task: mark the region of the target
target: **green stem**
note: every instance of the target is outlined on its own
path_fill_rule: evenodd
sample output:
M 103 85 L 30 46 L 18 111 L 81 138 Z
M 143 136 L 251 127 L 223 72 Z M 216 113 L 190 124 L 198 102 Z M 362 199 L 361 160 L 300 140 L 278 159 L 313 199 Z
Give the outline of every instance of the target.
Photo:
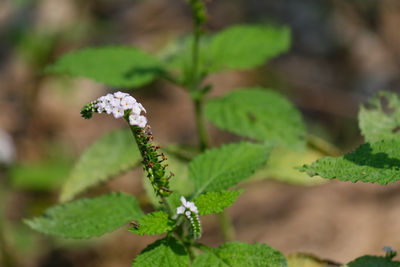
M 225 210 L 222 212 L 217 214 L 217 216 L 222 232 L 223 237 L 226 242 L 230 242 L 234 240 L 235 236 L 235 231 L 229 216 L 228 215 Z
M 197 132 L 199 143 L 200 151 L 205 151 L 209 146 L 209 142 L 207 132 L 204 121 L 204 117 L 203 106 L 204 99 L 202 97 L 194 100 L 195 112 L 196 124 Z
M 190 0 L 193 16 L 193 35 L 192 58 L 192 66 L 190 85 L 190 91 L 192 92 L 192 96 L 195 112 L 196 126 L 200 149 L 203 153 L 209 146 L 209 141 L 204 120 L 204 96 L 205 94 L 200 85 L 201 81 L 199 73 L 199 45 L 202 25 L 206 22 L 205 7 L 201 0 Z M 223 211 L 218 217 L 221 230 L 225 241 L 232 241 L 234 236 L 234 228 L 225 211 Z

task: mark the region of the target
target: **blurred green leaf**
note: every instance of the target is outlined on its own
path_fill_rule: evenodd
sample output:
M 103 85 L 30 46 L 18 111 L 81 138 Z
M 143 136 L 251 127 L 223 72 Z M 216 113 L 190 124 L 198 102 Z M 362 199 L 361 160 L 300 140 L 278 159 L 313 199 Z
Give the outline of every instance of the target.
M 272 91 L 261 88 L 244 88 L 230 93 L 221 98 L 213 99 L 208 102 L 205 108 L 205 112 L 208 119 L 218 127 L 241 136 L 253 138 L 262 141 L 267 141 L 270 143 L 294 147 L 303 147 L 304 143 L 305 129 L 300 113 L 290 102 L 280 95 Z
M 209 65 L 208 68 L 209 72 L 223 71 L 232 69 L 247 70 L 262 65 L 268 60 L 288 50 L 290 46 L 291 37 L 289 28 L 285 27 L 280 27 L 256 25 L 235 25 L 224 30 L 214 35 L 208 48 Z
M 136 88 L 147 84 L 163 73 L 163 69 L 160 62 L 147 53 L 135 47 L 112 46 L 107 47 L 93 48 L 88 48 L 68 53 L 62 56 L 53 64 L 46 68 L 46 72 L 57 74 L 67 74 L 73 76 L 90 78 L 94 80 L 116 88 Z
M 198 156 L 189 163 L 189 171 L 190 177 L 193 181 L 195 186 L 195 197 L 204 192 L 216 191 L 227 189 L 235 185 L 239 182 L 249 177 L 256 170 L 264 165 L 267 161 L 271 151 L 271 146 L 260 144 L 255 144 L 247 142 L 239 142 L 241 143 L 230 144 L 208 150 Z
M 250 179 L 258 180 L 265 179 L 272 179 L 291 184 L 306 186 L 320 184 L 327 181 L 318 176 L 312 177 L 304 173 L 299 172 L 295 167 L 305 164 L 310 164 L 314 161 L 323 157 L 325 154 L 311 148 L 307 148 L 300 151 L 296 151 L 281 147 L 275 147 L 271 154 L 267 165 L 256 172 Z
M 158 235 L 169 232 L 170 231 L 174 228 L 175 224 L 175 222 L 168 217 L 168 214 L 162 211 L 155 211 L 157 212 L 152 212 L 147 214 L 144 217 L 140 218 L 138 222 L 139 226 L 136 228 L 134 227 L 129 229 L 130 232 L 141 235 Z
M 153 267 L 157 266 L 168 267 L 188 267 L 190 262 L 189 257 L 183 245 L 173 237 L 166 237 L 165 239 L 158 240 L 145 248 L 135 259 L 132 266 L 135 267 Z
M 366 142 L 370 142 L 373 143 L 385 139 L 395 139 L 400 140 L 400 102 L 398 97 L 396 94 L 387 92 L 379 92 L 374 98 L 370 99 L 366 105 L 360 107 L 359 116 L 359 125 L 362 134 L 365 138 Z
M 208 251 L 195 258 L 192 265 L 194 267 L 218 266 L 221 267 L 241 267 L 245 266 L 258 267 L 287 267 L 288 265 L 285 256 L 280 252 L 267 245 L 257 243 L 252 245 L 250 244 L 238 242 L 230 242 L 222 245 L 218 248 L 212 251 Z
M 209 214 L 222 212 L 226 208 L 232 205 L 243 191 L 242 189 L 238 191 L 224 191 L 210 192 L 200 195 L 194 199 L 194 202 L 199 211 L 199 215 L 205 215 Z
M 294 254 L 290 254 L 287 258 L 289 267 L 327 267 L 329 266 L 326 261 L 320 259 L 310 254 L 298 253 L 292 253 Z
M 53 190 L 61 186 L 61 184 L 65 181 L 69 174 L 71 169 L 71 164 L 69 161 L 61 159 L 52 159 L 39 162 L 31 163 L 19 163 L 11 167 L 8 173 L 11 183 L 14 188 L 27 190 L 31 190 L 44 191 Z
M 51 207 L 41 216 L 25 220 L 25 223 L 35 230 L 46 234 L 69 238 L 81 239 L 99 236 L 117 229 L 128 222 L 134 220 L 138 220 L 144 216 L 136 199 L 132 196 L 122 193 L 111 193 L 99 197 L 88 199 L 83 199 L 76 201 Z
M 358 258 L 343 266 L 344 267 L 398 267 L 400 266 L 400 262 L 398 261 L 393 261 L 390 259 L 383 257 L 366 255 Z
M 60 197 L 60 201 L 64 202 L 72 199 L 80 193 L 88 189 L 112 178 L 132 168 L 141 161 L 141 156 L 131 132 L 127 129 L 120 129 L 107 134 L 96 141 L 81 155 L 73 169 L 68 179 L 62 188 Z
M 359 181 L 372 183 L 376 182 L 383 185 L 400 180 L 400 140 L 384 140 L 373 144 L 367 143 L 362 145 L 353 152 L 336 158 L 331 157 L 327 157 L 320 159 L 309 165 L 305 165 L 299 168 L 300 171 L 305 172 L 309 175 L 312 176 L 318 175 L 324 178 L 332 179 L 336 178 L 340 180 L 355 182 Z

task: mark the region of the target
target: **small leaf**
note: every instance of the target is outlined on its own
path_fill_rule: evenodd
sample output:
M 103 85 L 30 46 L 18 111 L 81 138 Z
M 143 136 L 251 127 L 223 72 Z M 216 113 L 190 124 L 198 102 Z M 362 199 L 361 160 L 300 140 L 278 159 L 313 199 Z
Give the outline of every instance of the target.
M 211 192 L 204 194 L 199 195 L 194 201 L 198 209 L 200 215 L 204 215 L 209 214 L 222 212 L 226 208 L 230 206 L 235 202 L 237 198 L 244 190 L 240 190 L 238 191 L 225 191 Z
M 25 220 L 25 222 L 33 229 L 46 234 L 70 238 L 81 239 L 99 236 L 117 229 L 126 223 L 133 220 L 138 220 L 144 215 L 141 210 L 136 199 L 129 195 L 122 193 L 109 193 L 111 194 L 89 199 L 83 199 L 73 202 L 52 207 L 46 211 L 42 216 Z
M 169 215 L 162 211 L 157 211 L 155 212 L 149 213 L 145 216 L 140 219 L 139 220 L 138 225 L 139 223 L 139 228 L 130 228 L 129 231 L 140 235 L 149 235 L 162 234 L 170 231 L 174 228 L 175 224 L 175 222 L 167 217 Z
M 373 98 L 365 105 L 360 107 L 359 116 L 359 124 L 362 134 L 365 138 L 366 142 L 371 142 L 373 143 L 385 139 L 395 139 L 400 140 L 400 101 L 397 95 L 389 92 L 381 92 Z
M 376 182 L 383 185 L 400 180 L 400 141 L 392 140 L 384 140 L 373 144 L 367 143 L 362 145 L 353 152 L 337 158 L 327 157 L 320 159 L 310 165 L 305 165 L 298 170 L 306 172 L 311 176 L 318 175 L 324 178 L 332 179 L 336 178 L 340 180 L 355 182 L 359 181 L 372 183 Z
M 189 256 L 186 251 L 183 245 L 174 238 L 172 237 L 166 237 L 165 239 L 158 240 L 147 247 L 136 257 L 133 263 L 132 267 L 152 267 L 156 266 L 169 267 L 185 267 L 189 266 Z
M 211 149 L 201 154 L 189 163 L 189 170 L 190 178 L 193 179 L 195 186 L 195 196 L 205 192 L 223 190 L 233 186 L 239 182 L 249 177 L 254 171 L 262 166 L 267 162 L 272 147 L 261 144 L 255 144 L 247 142 L 240 142 L 240 143 L 225 145 L 218 148 Z
M 72 199 L 79 194 L 90 188 L 108 180 L 130 169 L 140 162 L 141 156 L 133 137 L 130 131 L 125 129 L 114 131 L 100 138 L 85 151 L 78 160 L 71 173 L 70 176 L 64 185 L 61 192 L 60 201 L 64 202 Z
M 225 71 L 231 69 L 247 70 L 261 65 L 270 59 L 288 50 L 290 45 L 290 30 L 286 27 L 278 27 L 254 25 L 237 25 L 228 28 L 220 32 L 213 37 L 208 48 L 210 65 L 209 72 Z
M 152 81 L 158 75 L 164 73 L 160 62 L 145 52 L 135 47 L 113 46 L 107 46 L 109 47 L 90 48 L 74 51 L 62 56 L 53 64 L 46 68 L 46 72 L 58 74 L 66 74 L 77 77 L 86 77 L 116 88 L 133 88 L 142 86 Z
M 283 254 L 267 245 L 257 243 L 252 245 L 250 244 L 238 242 L 230 242 L 224 244 L 212 252 L 206 252 L 195 258 L 192 266 L 195 267 L 217 266 L 222 267 L 241 267 L 245 266 L 258 267 L 284 267 L 288 266 L 287 261 Z
M 392 261 L 391 259 L 383 257 L 366 255 L 358 258 L 343 266 L 344 267 L 400 267 L 400 262 L 398 261 Z
M 230 93 L 221 98 L 212 100 L 207 103 L 205 110 L 207 118 L 220 129 L 229 131 L 238 135 L 272 143 L 292 147 L 302 147 L 304 143 L 305 128 L 300 114 L 290 102 L 275 92 L 261 88 L 244 88 Z

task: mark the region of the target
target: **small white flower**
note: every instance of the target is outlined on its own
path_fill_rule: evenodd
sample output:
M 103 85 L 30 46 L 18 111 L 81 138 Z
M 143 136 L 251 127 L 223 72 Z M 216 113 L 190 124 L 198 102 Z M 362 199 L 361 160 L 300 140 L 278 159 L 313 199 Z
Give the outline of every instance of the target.
M 138 103 L 138 105 L 139 109 L 145 113 L 147 113 L 146 110 L 141 103 Z
M 139 121 L 138 122 L 139 115 L 135 114 L 131 114 L 129 117 L 129 121 L 130 125 L 138 125 Z
M 119 91 L 114 93 L 114 97 L 120 100 L 129 94 L 125 93 Z
M 133 103 L 131 109 L 132 113 L 139 115 L 140 115 L 141 111 L 139 104 L 140 103 Z
M 191 216 L 191 212 L 190 211 L 186 211 L 185 214 L 188 218 L 189 219 L 191 219 L 190 214 Z
M 120 104 L 121 106 L 124 110 L 131 109 L 132 109 L 135 103 L 136 103 L 136 99 L 131 96 L 126 96 L 121 100 Z
M 186 204 L 187 202 L 184 196 L 180 196 L 182 197 L 180 199 L 183 206 L 186 207 Z
M 144 128 L 146 126 L 147 122 L 147 118 L 144 116 L 138 116 L 138 126 L 142 128 Z
M 177 214 L 183 214 L 185 211 L 185 207 L 181 206 L 177 208 Z
M 124 110 L 120 107 L 116 107 L 114 108 L 113 108 L 112 112 L 114 117 L 117 119 L 123 117 L 124 113 Z

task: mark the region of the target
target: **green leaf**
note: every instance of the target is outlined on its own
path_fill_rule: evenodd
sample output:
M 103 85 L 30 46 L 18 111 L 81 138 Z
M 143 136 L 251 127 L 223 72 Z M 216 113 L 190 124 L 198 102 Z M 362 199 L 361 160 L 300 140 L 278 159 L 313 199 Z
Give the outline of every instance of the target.
M 80 193 L 102 182 L 104 182 L 130 169 L 140 162 L 141 156 L 133 137 L 130 131 L 123 129 L 114 131 L 100 138 L 85 151 L 78 160 L 71 173 L 70 176 L 64 185 L 61 192 L 60 201 L 64 202 L 72 199 Z
M 343 267 L 398 267 L 400 266 L 400 262 L 398 261 L 392 261 L 391 259 L 383 257 L 366 255 L 358 258 L 352 261 Z
M 298 170 L 306 172 L 311 176 L 318 175 L 324 178 L 332 179 L 336 178 L 340 180 L 355 182 L 359 181 L 372 183 L 376 182 L 383 185 L 400 180 L 400 141 L 392 140 L 384 140 L 373 144 L 367 143 L 362 145 L 353 152 L 337 158 L 327 157 L 320 159 L 310 165 L 305 165 Z
M 204 194 L 200 195 L 194 199 L 195 204 L 197 207 L 200 215 L 204 215 L 209 214 L 222 212 L 226 208 L 230 206 L 235 202 L 237 198 L 244 190 L 240 190 L 238 191 L 225 191 L 211 192 Z
M 205 112 L 208 119 L 219 128 L 236 134 L 240 136 L 247 137 L 266 142 L 283 145 L 291 147 L 302 147 L 304 143 L 305 128 L 300 114 L 294 106 L 290 102 L 280 95 L 272 91 L 261 88 L 241 88 L 243 89 L 232 92 L 221 98 L 210 100 L 205 107 Z
M 272 179 L 289 184 L 305 186 L 310 186 L 324 183 L 328 181 L 317 176 L 313 177 L 309 177 L 306 173 L 299 172 L 295 167 L 306 164 L 310 164 L 316 160 L 321 158 L 326 155 L 314 149 L 307 147 L 303 150 L 299 151 L 281 147 L 275 147 L 271 154 L 267 165 L 259 170 L 249 179 L 254 180 Z
M 30 163 L 20 163 L 12 166 L 8 173 L 11 183 L 14 188 L 20 189 L 31 190 L 44 191 L 53 190 L 60 187 L 65 180 L 68 176 L 71 168 L 71 165 L 69 161 L 60 159 L 50 160 L 45 160 L 40 162 Z
M 209 72 L 214 72 L 223 71 L 231 69 L 247 70 L 264 64 L 268 60 L 288 50 L 290 45 L 290 30 L 286 27 L 279 27 L 255 25 L 237 25 L 228 28 L 220 32 L 213 37 L 208 48 L 210 61 Z
M 139 220 L 138 225 L 139 223 L 139 228 L 130 228 L 129 231 L 140 235 L 149 235 L 162 234 L 170 231 L 174 228 L 175 224 L 174 220 L 169 219 L 168 214 L 162 211 L 158 211 L 150 213 L 149 213 L 145 216 L 140 219 Z
M 252 245 L 250 244 L 238 242 L 230 242 L 224 244 L 212 252 L 206 252 L 195 258 L 195 259 L 192 265 L 194 267 L 218 266 L 219 267 L 241 267 L 245 266 L 258 267 L 287 267 L 287 261 L 283 254 L 267 245 L 257 243 Z
M 264 165 L 267 161 L 271 150 L 271 146 L 260 144 L 255 144 L 247 142 L 238 143 L 225 145 L 218 148 L 211 149 L 201 154 L 189 163 L 189 170 L 190 178 L 193 179 L 195 186 L 195 196 L 205 192 L 223 190 L 233 186 L 250 176 L 257 169 Z
M 70 238 L 80 239 L 100 236 L 108 232 L 115 230 L 130 221 L 139 219 L 144 215 L 140 208 L 136 199 L 129 195 L 122 193 L 111 193 L 99 197 L 88 199 L 83 199 L 73 202 L 52 207 L 46 211 L 42 216 L 25 220 L 25 223 L 35 230 L 46 234 Z
M 106 47 L 90 48 L 74 51 L 62 56 L 53 64 L 46 68 L 46 72 L 58 74 L 66 74 L 77 77 L 86 77 L 116 88 L 133 88 L 142 86 L 152 81 L 158 75 L 164 73 L 160 62 L 145 52 L 135 47 L 113 46 Z
M 185 267 L 189 266 L 189 256 L 186 251 L 182 244 L 172 237 L 167 237 L 163 239 L 158 240 L 147 247 L 136 257 L 133 263 L 132 267 L 152 267 L 156 266 L 169 267 Z
M 362 134 L 365 138 L 366 142 L 370 142 L 373 143 L 385 139 L 395 139 L 400 140 L 400 136 L 399 132 L 400 128 L 400 101 L 397 95 L 389 92 L 379 92 L 379 94 L 373 98 L 365 105 L 360 107 L 359 116 L 359 125 Z

